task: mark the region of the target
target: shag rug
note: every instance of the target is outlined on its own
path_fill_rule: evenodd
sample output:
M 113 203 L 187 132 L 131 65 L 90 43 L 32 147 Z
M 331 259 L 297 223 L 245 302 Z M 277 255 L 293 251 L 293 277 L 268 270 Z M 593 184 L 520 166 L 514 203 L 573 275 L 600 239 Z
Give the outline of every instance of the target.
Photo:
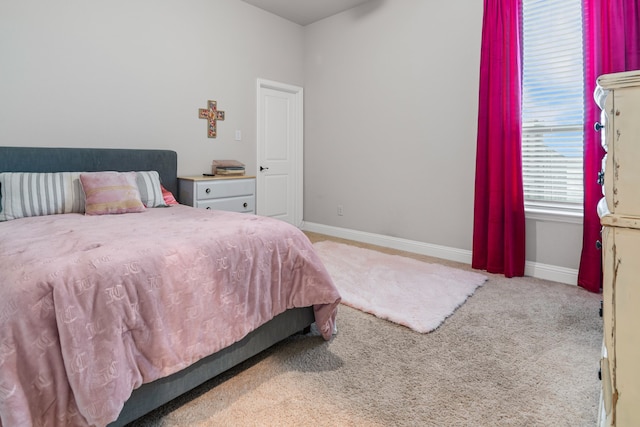
M 404 326 L 421 333 L 427 333 L 435 329 L 473 294 L 477 287 L 482 285 L 487 279 L 485 275 L 436 264 L 432 264 L 397 255 L 392 255 L 372 250 L 330 241 L 321 241 L 313 244 L 341 294 L 343 304 Z

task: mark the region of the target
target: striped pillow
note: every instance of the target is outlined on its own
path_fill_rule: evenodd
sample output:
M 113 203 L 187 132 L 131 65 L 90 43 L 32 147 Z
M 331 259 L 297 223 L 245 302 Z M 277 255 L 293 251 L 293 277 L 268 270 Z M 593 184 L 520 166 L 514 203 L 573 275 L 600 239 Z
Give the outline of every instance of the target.
M 27 172 L 5 172 L 0 174 L 1 207 L 0 212 L 0 221 L 6 221 L 26 217 L 70 213 L 83 213 L 85 209 L 85 199 L 79 178 L 80 172 L 61 172 L 49 173 Z
M 165 203 L 161 187 L 159 175 L 157 171 L 142 171 L 137 173 L 136 180 L 140 194 L 141 201 L 142 201 L 146 208 L 163 207 L 169 206 Z

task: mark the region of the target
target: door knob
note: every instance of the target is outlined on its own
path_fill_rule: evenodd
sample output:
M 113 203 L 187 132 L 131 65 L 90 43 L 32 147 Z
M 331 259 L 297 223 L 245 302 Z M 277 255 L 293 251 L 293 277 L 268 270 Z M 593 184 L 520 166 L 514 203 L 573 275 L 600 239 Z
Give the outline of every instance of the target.
M 594 125 L 594 127 L 595 131 L 599 131 L 603 129 L 604 127 L 605 126 L 598 122 L 597 121 Z
M 269 168 L 270 167 L 266 167 L 260 166 L 260 171 L 268 170 Z

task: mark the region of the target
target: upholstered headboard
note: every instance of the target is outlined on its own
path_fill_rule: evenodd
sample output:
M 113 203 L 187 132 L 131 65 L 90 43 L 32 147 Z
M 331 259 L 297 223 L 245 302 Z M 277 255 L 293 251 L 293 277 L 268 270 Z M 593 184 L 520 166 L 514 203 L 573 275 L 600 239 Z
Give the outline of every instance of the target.
M 177 197 L 178 193 L 177 174 L 177 153 L 170 150 L 120 149 L 86 148 L 17 147 L 8 147 L 0 146 L 0 172 L 62 172 L 66 171 L 77 172 L 112 171 L 143 171 L 154 170 L 159 173 L 162 185 Z

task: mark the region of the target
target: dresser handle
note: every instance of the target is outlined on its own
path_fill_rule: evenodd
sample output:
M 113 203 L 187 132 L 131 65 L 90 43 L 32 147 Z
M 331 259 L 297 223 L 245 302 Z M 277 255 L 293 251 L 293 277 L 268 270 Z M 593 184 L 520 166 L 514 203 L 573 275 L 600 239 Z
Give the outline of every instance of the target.
M 211 190 L 210 188 L 206 188 L 205 192 L 208 194 L 212 191 Z
M 603 317 L 603 302 L 601 299 L 600 304 L 599 313 L 599 317 Z
M 246 208 L 247 208 L 248 204 L 249 203 L 244 202 L 246 203 L 243 203 L 243 207 Z
M 603 184 L 604 186 L 604 171 L 599 171 L 601 172 L 598 172 L 597 184 L 602 186 Z
M 599 131 L 598 132 L 604 128 L 604 125 L 600 124 L 602 123 L 596 122 L 594 125 L 594 127 L 595 131 Z

